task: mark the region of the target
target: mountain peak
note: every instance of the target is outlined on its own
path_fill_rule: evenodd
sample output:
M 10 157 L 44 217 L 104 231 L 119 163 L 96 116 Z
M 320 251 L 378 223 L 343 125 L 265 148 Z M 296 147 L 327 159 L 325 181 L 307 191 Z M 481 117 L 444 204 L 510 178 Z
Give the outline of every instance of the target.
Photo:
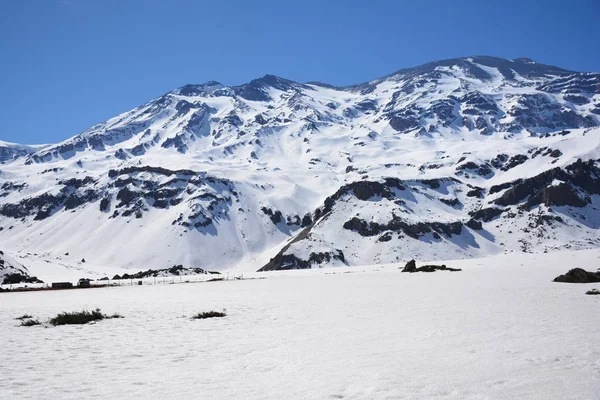
M 519 62 L 531 64 L 535 64 L 536 62 L 533 60 L 529 58 L 525 57 L 522 57 L 514 59 L 515 62 Z
M 225 86 L 216 81 L 208 81 L 201 84 L 188 84 L 181 87 L 175 90 L 174 92 L 181 95 L 186 96 L 203 96 L 215 90 L 221 89 Z

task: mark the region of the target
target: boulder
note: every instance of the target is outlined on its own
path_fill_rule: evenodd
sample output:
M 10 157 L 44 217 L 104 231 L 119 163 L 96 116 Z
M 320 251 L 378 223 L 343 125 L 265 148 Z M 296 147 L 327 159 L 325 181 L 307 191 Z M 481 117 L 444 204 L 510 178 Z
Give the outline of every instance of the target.
M 591 283 L 600 282 L 600 272 L 592 272 L 586 271 L 581 268 L 574 268 L 565 274 L 557 277 L 553 280 L 554 282 L 573 283 Z
M 416 265 L 416 261 L 413 259 L 407 263 L 402 271 L 403 272 L 416 272 L 417 268 Z
M 417 268 L 415 260 L 413 259 L 406 264 L 404 268 L 401 272 L 407 272 L 411 273 L 418 272 L 434 272 L 438 270 L 443 270 L 455 272 L 457 271 L 461 271 L 461 269 L 451 268 L 445 266 L 447 265 L 427 265 Z

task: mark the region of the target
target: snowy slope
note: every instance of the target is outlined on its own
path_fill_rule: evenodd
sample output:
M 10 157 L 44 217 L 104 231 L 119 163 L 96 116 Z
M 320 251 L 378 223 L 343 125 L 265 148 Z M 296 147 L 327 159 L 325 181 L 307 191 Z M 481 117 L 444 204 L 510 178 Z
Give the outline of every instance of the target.
M 29 270 L 21 263 L 14 259 L 3 251 L 0 250 L 0 284 L 27 283 L 36 283 L 40 282 L 37 278 L 29 275 Z
M 472 57 L 430 63 L 356 86 L 339 88 L 317 83 L 303 84 L 270 75 L 231 88 L 216 82 L 181 87 L 70 138 L 8 162 L 0 167 L 0 240 L 4 248 L 18 255 L 60 257 L 68 252 L 73 260 L 86 259 L 86 269 L 130 268 L 138 270 L 182 264 L 188 267 L 249 270 L 381 263 L 417 256 L 479 257 L 507 251 L 538 251 L 598 247 L 599 210 L 600 74 L 572 72 L 523 59 L 509 60 L 490 57 Z
M 94 398 L 145 399 L 184 398 L 221 399 L 485 399 L 596 400 L 600 391 L 599 296 L 585 296 L 585 292 L 600 285 L 555 283 L 551 280 L 574 266 L 594 270 L 600 265 L 599 249 L 545 254 L 514 254 L 455 261 L 434 260 L 463 271 L 405 274 L 394 265 L 263 273 L 263 279 L 190 284 L 154 285 L 78 290 L 0 294 L 0 335 L 7 344 L 0 348 L 0 397 L 23 399 L 55 398 L 66 399 Z M 27 313 L 43 323 L 60 312 L 98 308 L 108 314 L 119 313 L 125 317 L 81 326 L 21 327 L 15 318 Z M 189 317 L 195 313 L 226 308 L 227 317 L 192 321 Z

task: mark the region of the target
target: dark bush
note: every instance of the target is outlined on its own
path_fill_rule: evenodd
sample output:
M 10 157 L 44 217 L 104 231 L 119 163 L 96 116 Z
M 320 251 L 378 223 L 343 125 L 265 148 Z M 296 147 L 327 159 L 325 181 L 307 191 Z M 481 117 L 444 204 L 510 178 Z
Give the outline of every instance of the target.
M 32 319 L 24 319 L 23 321 L 22 319 L 20 326 L 24 326 L 27 327 L 32 326 L 41 325 L 41 324 L 38 320 Z
M 86 324 L 90 322 L 113 318 L 122 318 L 122 316 L 118 314 L 114 314 L 110 316 L 101 313 L 100 308 L 95 310 L 90 312 L 90 311 L 85 310 L 78 312 L 65 312 L 61 313 L 54 317 L 49 320 L 49 323 L 54 326 L 72 324 Z
M 19 317 L 16 317 L 15 320 L 19 320 L 30 319 L 34 318 L 30 315 L 26 314 L 23 315 Z
M 600 290 L 596 289 L 592 289 L 588 291 L 585 293 L 588 295 L 600 295 Z
M 206 312 L 202 312 L 192 316 L 192 319 L 203 319 L 219 317 L 225 317 L 227 314 L 224 312 L 213 311 L 210 311 Z

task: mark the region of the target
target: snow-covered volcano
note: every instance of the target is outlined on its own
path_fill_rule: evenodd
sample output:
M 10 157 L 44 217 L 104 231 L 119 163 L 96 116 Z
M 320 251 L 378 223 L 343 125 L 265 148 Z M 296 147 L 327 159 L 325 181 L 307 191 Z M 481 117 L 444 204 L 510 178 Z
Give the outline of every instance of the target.
M 481 56 L 440 61 L 401 71 L 374 81 L 350 87 L 335 87 L 320 83 L 299 83 L 269 75 L 232 88 L 216 82 L 183 86 L 57 144 L 10 153 L 0 166 L 0 248 L 13 255 L 45 257 L 69 265 L 78 264 L 96 272 L 113 266 L 136 269 L 165 268 L 174 264 L 213 269 L 301 268 L 341 264 L 356 265 L 389 262 L 415 257 L 430 259 L 479 257 L 507 251 L 538 251 L 600 247 L 600 74 L 567 71 L 525 59 L 513 60 Z

